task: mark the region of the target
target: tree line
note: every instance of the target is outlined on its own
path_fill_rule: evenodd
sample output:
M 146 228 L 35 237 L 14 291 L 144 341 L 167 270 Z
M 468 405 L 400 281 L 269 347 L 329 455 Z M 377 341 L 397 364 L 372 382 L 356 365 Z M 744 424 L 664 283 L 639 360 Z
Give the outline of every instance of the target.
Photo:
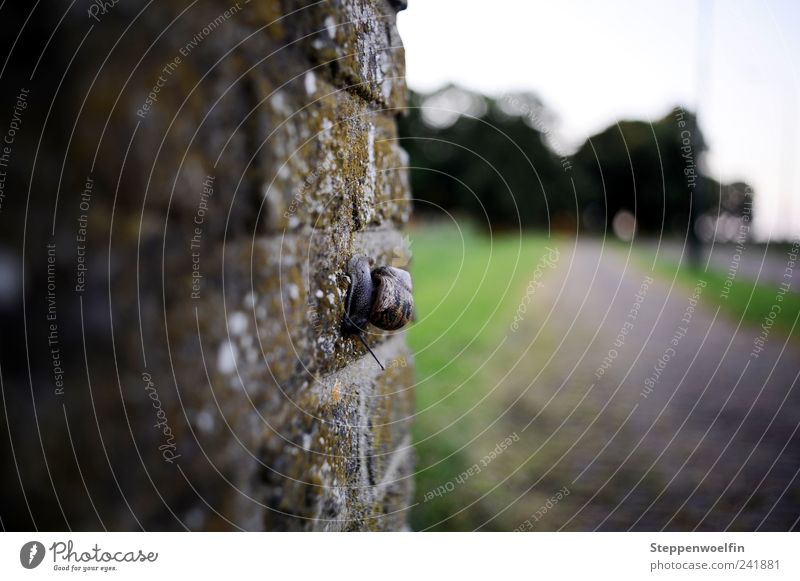
M 707 226 L 738 219 L 751 212 L 752 190 L 745 182 L 722 184 L 702 171 L 701 154 L 706 145 L 693 113 L 678 106 L 656 121 L 621 120 L 590 137 L 575 151 L 561 152 L 553 132 L 555 116 L 534 93 L 507 94 L 494 99 L 450 85 L 432 94 L 411 93 L 408 111 L 400 120 L 401 145 L 409 152 L 415 211 L 422 216 L 447 212 L 470 216 L 476 223 L 495 230 L 529 228 L 596 232 L 612 231 L 615 218 L 622 212 L 635 216 L 636 231 L 643 234 L 660 233 L 686 235 L 689 224 L 700 217 Z

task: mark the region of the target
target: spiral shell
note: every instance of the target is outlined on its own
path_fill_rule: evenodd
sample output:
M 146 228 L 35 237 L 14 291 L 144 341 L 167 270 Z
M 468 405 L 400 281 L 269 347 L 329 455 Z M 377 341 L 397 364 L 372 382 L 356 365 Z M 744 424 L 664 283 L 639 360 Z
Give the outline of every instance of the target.
M 386 368 L 370 347 L 365 337 L 367 327 L 369 323 L 384 330 L 397 330 L 410 321 L 413 315 L 413 305 L 412 286 L 410 274 L 403 270 L 388 266 L 381 266 L 370 271 L 371 260 L 363 256 L 353 256 L 348 263 L 349 288 L 346 300 L 344 320 L 341 327 L 343 335 L 356 337 L 373 357 L 382 370 Z
M 407 324 L 413 316 L 413 302 L 411 277 L 408 272 L 394 267 L 382 266 L 370 270 L 370 260 L 363 256 L 354 256 L 348 263 L 348 275 L 350 279 L 350 285 L 346 300 L 346 311 L 341 331 L 346 335 L 365 333 L 368 322 L 383 330 L 396 330 Z
M 396 330 L 402 328 L 411 320 L 413 313 L 413 307 L 412 284 L 410 274 L 406 271 L 388 266 L 382 266 L 373 270 L 371 275 L 374 292 L 371 310 L 369 316 L 369 321 L 377 327 L 386 330 Z

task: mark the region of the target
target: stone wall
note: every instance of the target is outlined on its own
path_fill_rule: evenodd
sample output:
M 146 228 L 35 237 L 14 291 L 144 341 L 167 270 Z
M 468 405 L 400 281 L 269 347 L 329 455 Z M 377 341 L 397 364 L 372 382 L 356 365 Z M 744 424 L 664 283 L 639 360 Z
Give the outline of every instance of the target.
M 367 254 L 378 263 L 406 266 L 409 248 L 400 231 L 411 213 L 405 154 L 398 141 L 395 119 L 405 106 L 404 59 L 394 20 L 402 2 L 382 0 L 331 0 L 320 2 L 206 0 L 198 2 L 157 2 L 145 9 L 121 2 L 100 12 L 71 11 L 53 42 L 60 48 L 45 59 L 54 80 L 66 69 L 68 81 L 55 97 L 41 86 L 32 115 L 49 139 L 33 178 L 42 208 L 58 207 L 54 236 L 49 231 L 51 209 L 26 237 L 32 280 L 27 291 L 31 339 L 30 382 L 23 371 L 7 374 L 23 394 L 6 405 L 21 418 L 8 426 L 17 451 L 31 446 L 35 453 L 23 463 L 13 507 L 5 508 L 6 526 L 31 522 L 40 528 L 316 530 L 403 530 L 413 487 L 410 424 L 413 413 L 412 362 L 403 334 L 375 331 L 367 339 L 388 369 L 382 371 L 360 344 L 340 332 L 347 286 L 346 263 L 353 254 Z M 45 335 L 47 243 L 53 245 L 59 328 L 65 380 L 62 390 L 55 387 Z M 44 122 L 48 104 L 54 103 L 58 118 Z M 34 446 L 38 424 L 43 446 Z

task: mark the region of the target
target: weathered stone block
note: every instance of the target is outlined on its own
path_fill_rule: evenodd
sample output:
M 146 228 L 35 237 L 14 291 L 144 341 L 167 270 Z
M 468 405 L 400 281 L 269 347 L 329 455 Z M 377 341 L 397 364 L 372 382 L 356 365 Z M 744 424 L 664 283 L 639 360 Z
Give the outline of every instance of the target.
M 77 129 L 50 124 L 41 159 L 69 157 L 62 184 L 53 183 L 60 171 L 42 172 L 40 192 L 63 192 L 55 235 L 59 248 L 59 321 L 69 384 L 64 399 L 37 393 L 36 411 L 54 427 L 69 421 L 71 434 L 52 429 L 35 455 L 23 449 L 38 438 L 18 439 L 21 456 L 56 458 L 50 467 L 65 501 L 54 498 L 40 461 L 22 467 L 40 528 L 172 529 L 389 530 L 404 528 L 411 498 L 413 459 L 409 428 L 413 413 L 412 362 L 402 333 L 371 332 L 367 339 L 388 367 L 383 372 L 358 341 L 341 333 L 350 256 L 364 253 L 379 263 L 406 266 L 409 248 L 400 230 L 411 214 L 405 154 L 397 141 L 396 117 L 405 103 L 403 51 L 395 27 L 395 6 L 384 0 L 336 0 L 320 3 L 283 0 L 182 2 L 164 0 L 144 9 L 127 2 L 112 6 L 87 37 L 69 77 L 73 88 L 54 102 L 53 119 L 77 119 Z M 60 247 L 74 247 L 76 197 L 88 175 L 95 182 L 88 218 L 86 290 L 76 295 L 64 281 L 72 278 L 72 258 Z M 63 23 L 66 38 L 83 38 L 87 26 L 84 14 L 70 14 Z M 49 221 L 33 225 L 28 240 L 50 240 Z M 52 52 L 76 50 L 59 35 L 53 38 Z M 70 443 L 81 460 L 79 480 Z M 42 277 L 30 283 L 41 298 Z M 32 339 L 46 345 L 34 328 Z

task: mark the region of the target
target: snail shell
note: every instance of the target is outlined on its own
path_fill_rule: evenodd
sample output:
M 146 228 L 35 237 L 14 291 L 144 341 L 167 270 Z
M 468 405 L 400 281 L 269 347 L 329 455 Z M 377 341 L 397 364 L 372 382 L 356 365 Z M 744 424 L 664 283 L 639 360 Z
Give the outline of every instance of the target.
M 385 330 L 397 330 L 409 322 L 413 315 L 413 302 L 411 278 L 409 272 L 393 267 L 383 266 L 370 270 L 370 261 L 364 256 L 353 256 L 348 265 L 348 274 L 350 278 L 350 286 L 346 301 L 346 312 L 342 326 L 343 333 L 348 335 L 364 333 L 368 323 Z
M 412 319 L 413 309 L 412 284 L 410 274 L 406 271 L 396 268 L 382 265 L 371 272 L 372 283 L 374 288 L 374 293 L 371 310 L 369 316 L 369 321 L 377 327 L 386 330 L 397 330 L 406 325 Z

